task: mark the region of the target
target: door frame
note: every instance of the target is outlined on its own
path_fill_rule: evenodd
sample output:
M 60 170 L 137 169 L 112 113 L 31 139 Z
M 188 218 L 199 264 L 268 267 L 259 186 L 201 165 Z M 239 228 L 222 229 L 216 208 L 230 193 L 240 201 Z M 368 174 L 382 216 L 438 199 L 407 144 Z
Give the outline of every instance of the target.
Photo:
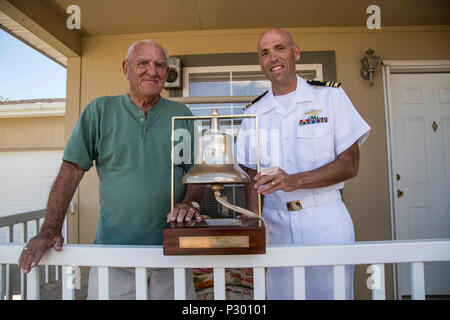
M 394 151 L 395 147 L 393 113 L 391 74 L 425 73 L 446 73 L 450 72 L 450 60 L 384 60 L 382 63 L 382 72 L 385 112 L 387 152 L 389 193 L 390 209 L 391 235 L 392 241 L 397 239 L 396 231 L 395 210 L 397 203 L 397 199 L 395 196 L 395 175 L 396 169 L 394 165 L 395 155 Z M 394 293 L 394 299 L 398 299 L 398 287 L 397 266 L 395 265 L 393 269 Z

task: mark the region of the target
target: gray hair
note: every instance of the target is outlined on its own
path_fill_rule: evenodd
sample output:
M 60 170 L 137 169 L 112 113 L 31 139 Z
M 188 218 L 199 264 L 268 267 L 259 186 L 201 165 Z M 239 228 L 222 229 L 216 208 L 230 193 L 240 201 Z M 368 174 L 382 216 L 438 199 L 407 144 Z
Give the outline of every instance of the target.
M 167 64 L 169 63 L 169 57 L 166 49 L 154 41 L 145 39 L 146 40 L 143 40 L 137 41 L 131 44 L 127 52 L 126 58 L 124 59 L 128 61 L 131 55 L 137 46 L 143 44 L 151 44 L 156 45 L 161 48 L 164 53 L 166 65 Z

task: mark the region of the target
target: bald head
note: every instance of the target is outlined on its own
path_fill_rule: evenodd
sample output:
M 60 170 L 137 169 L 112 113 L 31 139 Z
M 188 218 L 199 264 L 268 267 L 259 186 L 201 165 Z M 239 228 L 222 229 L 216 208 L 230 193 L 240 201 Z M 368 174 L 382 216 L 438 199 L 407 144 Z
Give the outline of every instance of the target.
M 290 33 L 282 29 L 276 28 L 273 28 L 266 30 L 260 37 L 258 41 L 258 52 L 260 49 L 261 41 L 266 37 L 271 35 L 276 34 L 280 36 L 285 39 L 286 43 L 291 46 L 294 46 L 295 44 L 293 39 Z

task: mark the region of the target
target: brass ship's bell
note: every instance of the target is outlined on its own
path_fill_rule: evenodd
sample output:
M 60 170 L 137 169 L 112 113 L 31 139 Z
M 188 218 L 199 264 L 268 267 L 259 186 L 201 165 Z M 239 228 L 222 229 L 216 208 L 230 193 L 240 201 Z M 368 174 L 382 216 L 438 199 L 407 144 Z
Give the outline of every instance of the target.
M 216 109 L 213 109 L 211 115 L 211 122 L 210 129 L 205 132 L 196 142 L 194 166 L 184 175 L 182 182 L 185 184 L 224 184 L 245 183 L 249 181 L 248 175 L 235 163 L 233 155 L 233 137 L 219 131 L 219 115 Z

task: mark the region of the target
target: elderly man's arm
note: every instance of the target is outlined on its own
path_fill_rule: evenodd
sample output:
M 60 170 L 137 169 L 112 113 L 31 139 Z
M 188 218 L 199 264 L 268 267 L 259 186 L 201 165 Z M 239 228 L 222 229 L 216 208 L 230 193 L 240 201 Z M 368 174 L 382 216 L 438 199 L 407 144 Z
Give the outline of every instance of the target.
M 24 273 L 28 273 L 32 267 L 36 266 L 48 249 L 53 248 L 58 251 L 62 250 L 62 246 L 64 240 L 61 233 L 64 219 L 67 209 L 78 185 L 84 175 L 85 170 L 74 163 L 63 161 L 58 175 L 50 191 L 44 222 L 39 233 L 28 242 L 19 259 L 19 265 Z
M 281 190 L 289 192 L 298 189 L 306 189 L 323 187 L 335 184 L 353 177 L 357 175 L 359 164 L 359 151 L 358 142 L 356 142 L 342 153 L 332 162 L 314 170 L 289 175 L 284 170 L 279 169 L 277 173 L 273 175 L 263 175 L 259 174 L 255 176 L 255 182 L 254 187 L 259 193 L 266 195 Z
M 189 222 L 193 217 L 198 221 L 201 221 L 200 215 L 200 211 L 191 204 L 194 201 L 198 203 L 201 203 L 206 189 L 206 185 L 196 184 L 188 184 L 186 190 L 184 199 L 182 203 L 175 204 L 173 209 L 167 216 L 167 222 L 182 222 L 184 221 Z

